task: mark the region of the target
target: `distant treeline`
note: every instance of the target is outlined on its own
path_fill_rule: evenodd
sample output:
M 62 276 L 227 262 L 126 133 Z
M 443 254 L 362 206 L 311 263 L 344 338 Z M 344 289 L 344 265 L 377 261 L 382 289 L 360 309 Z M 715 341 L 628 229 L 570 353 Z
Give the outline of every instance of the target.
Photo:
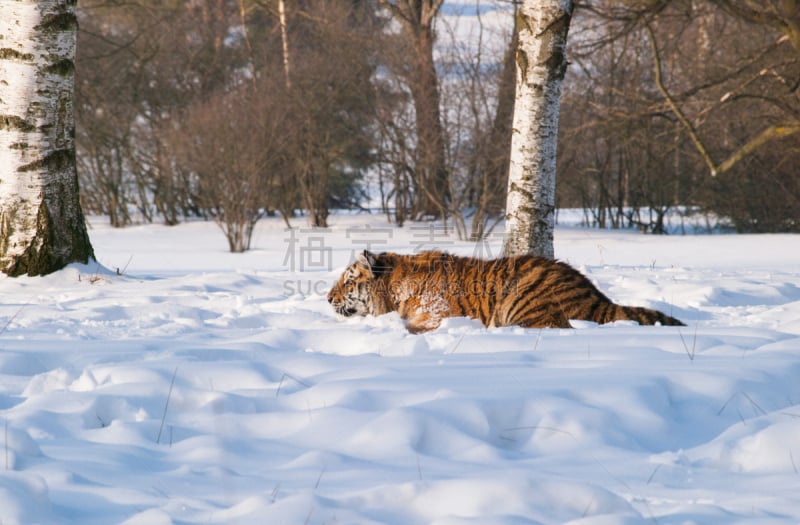
M 435 0 L 166 0 L 129 2 L 81 1 L 76 93 L 78 157 L 83 205 L 86 213 L 107 215 L 116 227 L 140 220 L 176 223 L 190 217 L 214 218 L 224 230 L 234 251 L 247 250 L 254 223 L 267 213 L 280 213 L 288 221 L 300 211 L 316 226 L 325 226 L 329 209 L 366 207 L 379 198 L 390 222 L 434 217 L 447 219 L 463 237 L 481 238 L 503 214 L 514 87 L 512 2 L 485 2 L 507 12 L 507 31 L 488 26 L 474 13 L 462 20 L 477 26 L 479 41 L 464 45 Z M 589 208 L 597 225 L 663 231 L 663 217 L 672 206 L 693 206 L 727 217 L 739 231 L 800 231 L 800 41 L 780 19 L 797 20 L 795 4 L 774 0 L 742 12 L 734 1 L 585 1 L 578 6 L 570 30 L 569 69 L 562 100 L 557 191 L 559 206 Z

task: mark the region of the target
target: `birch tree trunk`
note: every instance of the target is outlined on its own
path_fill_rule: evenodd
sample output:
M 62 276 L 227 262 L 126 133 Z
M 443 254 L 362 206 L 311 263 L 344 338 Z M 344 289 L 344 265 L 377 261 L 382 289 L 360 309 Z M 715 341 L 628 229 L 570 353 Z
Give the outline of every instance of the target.
M 506 209 L 506 238 L 504 251 L 507 256 L 528 254 L 554 258 L 553 241 L 555 206 L 556 157 L 561 87 L 567 65 L 565 51 L 573 4 L 572 0 L 524 0 L 518 15 L 518 47 L 516 55 L 516 88 Z
M 285 0 L 278 0 L 279 23 L 281 32 L 282 52 L 285 80 L 285 84 L 288 90 L 291 88 L 290 72 L 290 58 L 288 40 L 288 36 L 285 4 Z
M 0 271 L 10 275 L 41 275 L 53 272 L 72 262 L 87 263 L 93 254 L 79 200 L 75 158 L 73 101 L 77 21 L 74 0 L 0 0 Z

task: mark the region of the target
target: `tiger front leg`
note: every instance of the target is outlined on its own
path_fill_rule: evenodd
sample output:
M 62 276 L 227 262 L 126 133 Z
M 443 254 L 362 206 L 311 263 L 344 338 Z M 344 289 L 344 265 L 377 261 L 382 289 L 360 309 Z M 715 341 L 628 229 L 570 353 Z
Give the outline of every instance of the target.
M 441 323 L 441 317 L 435 316 L 428 312 L 423 312 L 407 319 L 406 323 L 406 327 L 409 332 L 413 334 L 417 334 L 427 332 L 435 329 L 439 327 Z
M 433 308 L 432 305 L 438 305 L 435 299 L 431 299 L 428 295 L 422 294 L 417 294 L 400 301 L 396 308 L 403 320 L 405 320 L 408 331 L 414 334 L 417 334 L 433 330 L 440 326 L 443 315 L 443 308 Z

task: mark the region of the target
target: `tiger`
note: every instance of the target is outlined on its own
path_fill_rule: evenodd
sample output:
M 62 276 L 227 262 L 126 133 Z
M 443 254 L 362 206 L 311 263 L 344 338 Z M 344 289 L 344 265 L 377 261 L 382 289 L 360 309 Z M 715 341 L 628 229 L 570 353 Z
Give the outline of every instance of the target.
M 570 320 L 584 320 L 602 324 L 620 320 L 630 320 L 645 325 L 686 326 L 680 320 L 650 308 L 617 305 L 606 297 L 588 278 L 568 264 L 543 257 L 526 255 L 485 260 L 454 255 L 440 251 L 428 251 L 411 255 L 388 252 L 376 253 L 365 250 L 358 254 L 355 261 L 347 267 L 327 295 L 327 299 L 337 314 L 345 317 L 374 315 L 398 311 L 409 332 L 416 334 L 436 329 L 446 317 L 467 317 L 479 320 L 487 327 L 519 326 L 529 328 L 571 328 Z

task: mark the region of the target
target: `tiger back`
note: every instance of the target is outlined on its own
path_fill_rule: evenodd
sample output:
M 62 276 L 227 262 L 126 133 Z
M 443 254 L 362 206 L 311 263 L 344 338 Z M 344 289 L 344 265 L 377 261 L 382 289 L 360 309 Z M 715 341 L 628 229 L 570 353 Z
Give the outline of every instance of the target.
M 487 327 L 506 326 L 570 328 L 570 319 L 592 321 L 600 324 L 621 320 L 632 320 L 641 324 L 684 325 L 679 320 L 653 309 L 616 305 L 596 288 L 589 279 L 566 263 L 535 256 L 506 257 L 490 260 L 462 257 L 438 251 L 431 251 L 413 255 L 405 255 L 388 252 L 375 254 L 366 250 L 359 254 L 356 261 L 347 267 L 328 295 L 328 301 L 341 316 L 376 315 L 397 311 L 404 320 L 409 331 L 416 334 L 437 328 L 443 318 L 464 316 L 480 320 Z

